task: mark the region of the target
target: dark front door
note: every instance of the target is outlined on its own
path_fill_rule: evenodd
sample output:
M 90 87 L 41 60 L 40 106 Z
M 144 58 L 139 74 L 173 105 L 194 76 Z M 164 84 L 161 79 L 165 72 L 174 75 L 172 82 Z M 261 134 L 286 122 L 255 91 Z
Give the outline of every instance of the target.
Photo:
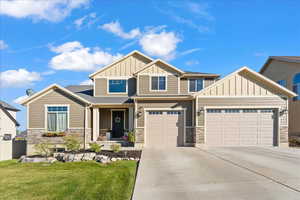
M 112 111 L 112 137 L 115 138 L 121 138 L 123 136 L 124 126 L 124 111 Z

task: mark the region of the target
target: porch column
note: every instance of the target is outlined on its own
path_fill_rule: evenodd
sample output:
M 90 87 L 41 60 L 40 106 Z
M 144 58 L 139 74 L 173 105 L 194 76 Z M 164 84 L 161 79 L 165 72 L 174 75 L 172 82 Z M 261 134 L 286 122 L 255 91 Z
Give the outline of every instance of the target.
M 129 128 L 128 126 L 130 132 L 131 130 L 132 132 L 134 125 L 134 107 L 129 107 Z
M 100 120 L 99 117 L 99 108 L 93 108 L 93 141 L 96 141 L 99 135 L 99 124 Z

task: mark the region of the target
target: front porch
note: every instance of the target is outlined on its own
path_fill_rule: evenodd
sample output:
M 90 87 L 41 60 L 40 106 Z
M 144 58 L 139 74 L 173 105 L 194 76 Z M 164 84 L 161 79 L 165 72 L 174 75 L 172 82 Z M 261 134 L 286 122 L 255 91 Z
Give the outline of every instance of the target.
M 92 108 L 92 112 L 91 121 L 92 130 L 91 141 L 96 142 L 102 144 L 118 143 L 125 147 L 124 136 L 126 136 L 128 132 L 134 130 L 134 105 L 126 106 L 120 105 L 118 106 L 96 106 Z

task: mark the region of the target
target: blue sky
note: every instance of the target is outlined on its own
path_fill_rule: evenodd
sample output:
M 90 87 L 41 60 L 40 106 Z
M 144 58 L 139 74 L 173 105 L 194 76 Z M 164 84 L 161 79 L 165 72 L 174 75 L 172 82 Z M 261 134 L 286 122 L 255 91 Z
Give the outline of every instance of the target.
M 38 91 L 53 83 L 57 83 L 63 86 L 74 84 L 79 84 L 87 80 L 89 74 L 118 58 L 136 49 L 154 58 L 162 58 L 174 65 L 184 70 L 217 73 L 225 75 L 244 65 L 258 71 L 269 56 L 279 55 L 300 56 L 300 2 L 296 0 L 254 0 L 250 1 L 220 0 L 216 1 L 204 0 L 183 1 L 137 0 L 126 1 L 116 0 L 52 0 L 47 3 L 38 0 L 14 1 L 1 0 L 0 21 L 0 72 L 0 98 L 23 110 L 17 114 L 21 125 L 20 130 L 26 129 L 26 115 L 25 108 L 15 103 L 16 99 L 25 95 L 25 90 L 29 88 Z

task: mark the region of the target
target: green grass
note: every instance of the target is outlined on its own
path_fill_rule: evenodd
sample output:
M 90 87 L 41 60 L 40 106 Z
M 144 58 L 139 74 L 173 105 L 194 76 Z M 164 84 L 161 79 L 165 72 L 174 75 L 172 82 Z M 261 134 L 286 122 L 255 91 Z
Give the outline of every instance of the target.
M 11 199 L 34 200 L 65 199 L 72 200 L 70 199 L 78 200 L 82 199 L 87 200 L 93 199 L 106 200 L 123 200 L 130 199 L 133 189 L 137 163 L 134 161 L 120 161 L 107 165 L 100 164 L 95 162 L 64 163 L 58 162 L 53 164 L 33 163 L 18 163 L 16 160 L 0 162 L 0 199 L 10 200 Z

